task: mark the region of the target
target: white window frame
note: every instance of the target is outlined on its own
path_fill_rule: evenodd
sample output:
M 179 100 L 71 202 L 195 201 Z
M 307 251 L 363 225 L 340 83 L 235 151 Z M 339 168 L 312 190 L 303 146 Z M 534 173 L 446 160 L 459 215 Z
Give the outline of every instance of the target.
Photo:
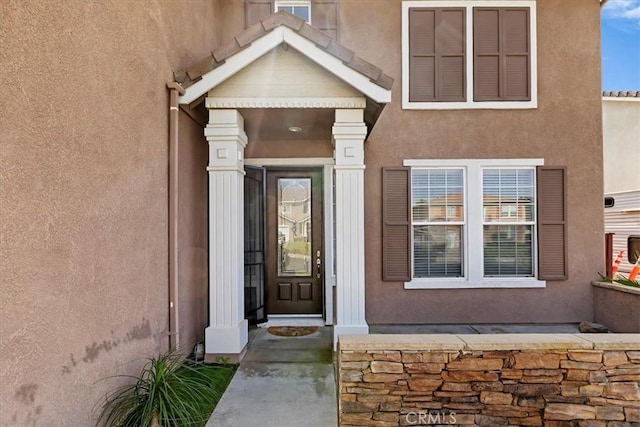
M 463 192 L 462 196 L 463 208 L 463 221 L 457 221 L 451 222 L 415 221 L 413 218 L 413 187 L 412 182 L 410 185 L 411 199 L 411 261 L 411 274 L 413 279 L 415 274 L 414 249 L 414 227 L 423 225 L 432 226 L 462 226 L 462 250 L 463 254 L 462 261 L 462 277 L 457 277 L 453 278 L 447 277 L 419 278 L 414 280 L 442 280 L 453 281 L 460 280 L 467 277 L 467 240 L 468 236 L 467 215 L 467 172 L 465 167 L 459 166 L 432 166 L 430 167 L 418 167 L 412 168 L 411 179 L 413 181 L 413 170 L 455 169 L 462 171 L 462 178 Z
M 404 159 L 403 166 L 413 168 L 464 168 L 465 219 L 463 259 L 464 267 L 464 278 L 414 278 L 410 281 L 404 283 L 404 289 L 444 289 L 489 288 L 546 288 L 546 281 L 537 279 L 537 237 L 534 232 L 533 257 L 534 277 L 483 277 L 484 263 L 484 245 L 483 232 L 484 228 L 482 170 L 488 168 L 533 168 L 544 165 L 544 159 L 536 158 L 528 159 L 445 159 L 441 160 L 421 159 Z M 411 234 L 411 258 L 413 263 L 413 224 Z
M 412 0 L 402 2 L 402 109 L 409 109 L 446 110 L 463 109 L 537 109 L 537 25 L 536 0 Z M 466 7 L 466 22 L 465 27 L 466 41 L 466 101 L 456 102 L 409 102 L 409 8 L 441 8 L 443 7 Z M 474 90 L 473 83 L 473 7 L 528 7 L 530 11 L 530 80 L 531 99 L 527 101 L 473 101 Z
M 312 18 L 311 14 L 312 10 L 311 5 L 311 0 L 284 0 L 280 1 L 276 0 L 274 6 L 275 12 L 278 12 L 280 9 L 280 7 L 297 7 L 306 6 L 309 12 L 308 15 L 309 18 L 306 22 L 311 25 Z
M 533 198 L 534 202 L 533 217 L 532 221 L 519 221 L 511 219 L 512 218 L 503 219 L 501 215 L 497 221 L 486 221 L 484 213 L 484 202 L 482 208 L 482 223 L 483 229 L 482 238 L 484 243 L 484 226 L 531 226 L 533 230 L 532 237 L 532 273 L 534 279 L 537 275 L 537 240 L 536 236 L 537 226 L 537 188 L 535 174 L 535 169 L 530 166 L 482 166 L 480 173 L 480 180 L 484 181 L 484 171 L 491 169 L 497 170 L 502 169 L 518 170 L 517 169 L 533 170 L 533 175 L 534 189 Z M 498 277 L 492 277 L 493 280 Z M 516 211 L 516 219 L 517 217 L 517 209 Z M 483 246 L 483 254 L 484 252 L 484 244 Z M 483 260 L 483 267 L 484 265 L 484 258 Z

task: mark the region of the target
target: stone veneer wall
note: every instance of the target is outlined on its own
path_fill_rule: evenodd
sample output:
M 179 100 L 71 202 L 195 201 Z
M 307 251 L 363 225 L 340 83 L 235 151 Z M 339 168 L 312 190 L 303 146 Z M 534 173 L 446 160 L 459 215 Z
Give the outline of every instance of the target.
M 502 335 L 368 335 L 340 337 L 338 353 L 340 426 L 392 426 L 445 424 L 492 426 L 565 426 L 616 427 L 640 425 L 640 334 L 506 334 Z

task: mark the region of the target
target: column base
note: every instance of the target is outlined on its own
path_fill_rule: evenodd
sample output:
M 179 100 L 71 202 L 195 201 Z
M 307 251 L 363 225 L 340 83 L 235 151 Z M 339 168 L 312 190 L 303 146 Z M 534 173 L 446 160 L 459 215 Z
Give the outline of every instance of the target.
M 333 325 L 333 344 L 334 352 L 337 348 L 337 346 L 339 335 L 358 335 L 369 334 L 369 328 L 366 323 L 361 325 Z
M 220 356 L 231 355 L 240 355 L 244 351 L 248 341 L 248 320 L 243 319 L 236 327 L 220 327 L 210 326 L 205 329 L 205 351 L 207 355 L 216 354 Z

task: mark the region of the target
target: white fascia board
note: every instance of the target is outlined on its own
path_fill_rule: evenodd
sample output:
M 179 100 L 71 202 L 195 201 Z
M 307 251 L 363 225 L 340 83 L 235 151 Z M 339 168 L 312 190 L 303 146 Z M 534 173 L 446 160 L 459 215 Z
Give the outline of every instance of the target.
M 609 96 L 605 96 L 602 98 L 603 102 L 608 101 L 613 101 L 632 102 L 640 102 L 640 97 L 621 97 Z
M 310 59 L 376 102 L 381 103 L 389 103 L 391 100 L 391 91 L 383 88 L 372 82 L 365 76 L 347 66 L 339 59 L 319 48 L 312 42 L 296 33 L 288 28 L 282 27 L 285 42 L 303 54 Z
M 262 37 L 256 40 L 248 47 L 234 55 L 227 58 L 225 63 L 203 75 L 200 80 L 185 90 L 185 94 L 179 98 L 179 104 L 189 104 L 241 70 L 274 48 L 283 43 L 283 27 L 278 27 Z

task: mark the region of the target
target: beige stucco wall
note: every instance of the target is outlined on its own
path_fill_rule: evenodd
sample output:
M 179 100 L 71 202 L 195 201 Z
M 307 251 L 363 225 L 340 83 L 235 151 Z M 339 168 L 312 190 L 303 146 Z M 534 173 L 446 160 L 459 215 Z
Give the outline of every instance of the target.
M 190 352 L 196 342 L 204 341 L 204 328 L 209 324 L 208 313 L 208 176 L 206 169 L 208 162 L 208 145 L 203 133 L 203 127 L 181 111 L 179 123 L 180 132 L 178 162 L 178 206 L 179 212 L 178 221 L 178 345 L 186 352 Z
M 623 98 L 618 100 L 614 98 L 604 98 L 602 103 L 603 113 L 604 176 L 604 190 L 605 194 L 616 192 L 636 190 L 640 189 L 640 176 L 638 172 L 640 161 L 640 99 Z
M 167 248 L 168 98 L 165 83 L 172 79 L 172 70 L 184 69 L 213 50 L 217 37 L 215 26 L 217 0 L 174 0 L 145 2 L 115 1 L 108 2 L 12 0 L 0 2 L 0 85 L 5 90 L 0 102 L 0 293 L 0 425 L 92 425 L 91 412 L 100 396 L 119 382 L 115 380 L 98 381 L 108 376 L 137 372 L 141 358 L 167 348 Z M 205 239 L 194 234 L 181 240 L 181 261 L 191 293 L 203 274 Z M 185 197 L 191 213 L 189 220 L 202 221 L 204 207 L 187 199 L 202 196 L 203 185 L 200 181 Z M 201 150 L 188 159 L 184 156 L 189 167 L 202 167 Z M 202 322 L 202 303 L 198 313 L 184 314 L 189 321 Z M 197 182 L 197 174 L 182 173 L 183 182 Z M 194 144 L 197 132 L 190 129 L 184 139 Z M 182 330 L 191 342 L 195 336 L 195 329 Z M 190 230 L 188 222 L 180 222 L 183 235 Z

